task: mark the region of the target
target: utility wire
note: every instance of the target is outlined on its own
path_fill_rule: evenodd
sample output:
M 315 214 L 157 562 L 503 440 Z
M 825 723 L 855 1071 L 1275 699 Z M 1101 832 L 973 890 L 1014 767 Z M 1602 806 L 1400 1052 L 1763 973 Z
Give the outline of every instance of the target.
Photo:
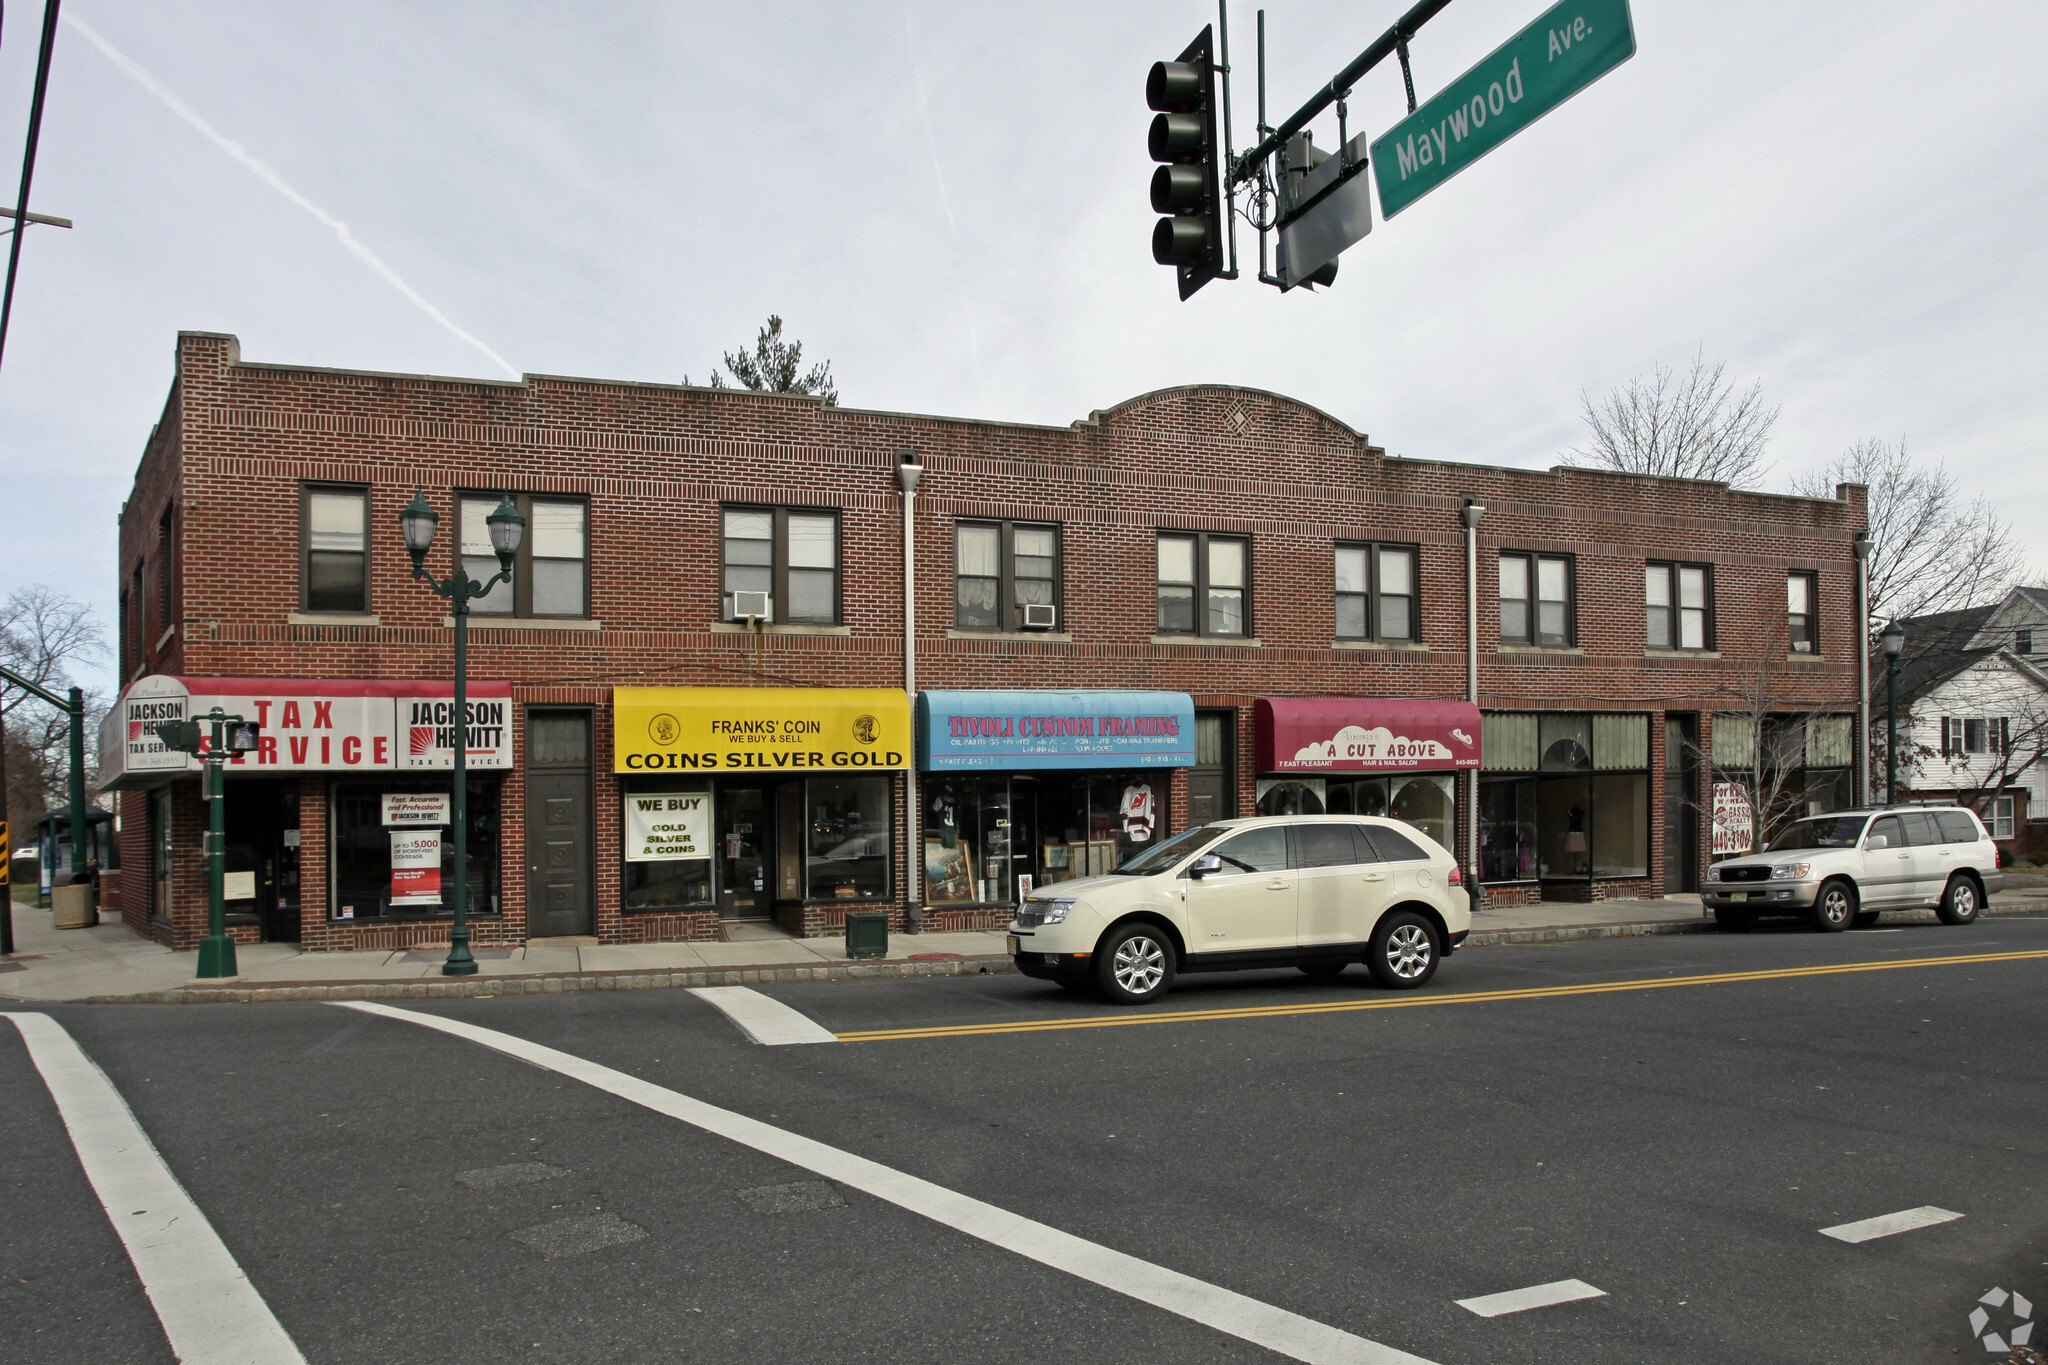
M 4 349 L 11 311 L 21 250 L 30 202 L 30 193 L 49 72 L 61 0 L 45 0 L 41 42 L 33 90 L 23 166 L 15 209 L 18 216 L 10 245 L 4 292 L 0 297 L 0 356 L 4 356 Z M 0 6 L 0 21 L 4 21 L 4 6 Z

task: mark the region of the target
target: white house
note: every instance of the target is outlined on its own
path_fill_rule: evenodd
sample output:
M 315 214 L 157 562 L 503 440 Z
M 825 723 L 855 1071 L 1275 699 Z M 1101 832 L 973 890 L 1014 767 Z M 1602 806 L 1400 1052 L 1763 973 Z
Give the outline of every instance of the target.
M 2048 588 L 2019 588 L 1994 606 L 1906 619 L 1899 683 L 1900 726 L 1899 751 L 1901 796 L 1919 800 L 1953 800 L 1974 806 L 2008 852 L 2031 858 L 2048 851 Z M 1878 672 L 1879 705 L 1872 709 L 1882 755 L 1883 676 Z M 2030 821 L 2038 833 L 2039 851 L 2029 837 Z

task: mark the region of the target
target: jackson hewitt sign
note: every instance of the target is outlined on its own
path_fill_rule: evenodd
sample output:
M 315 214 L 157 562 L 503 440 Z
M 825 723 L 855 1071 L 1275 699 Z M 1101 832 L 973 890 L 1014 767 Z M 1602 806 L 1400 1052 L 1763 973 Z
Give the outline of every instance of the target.
M 1626 0 L 1569 0 L 1557 5 L 1373 143 L 1370 150 L 1384 218 L 1389 219 L 1633 55 L 1635 40 Z

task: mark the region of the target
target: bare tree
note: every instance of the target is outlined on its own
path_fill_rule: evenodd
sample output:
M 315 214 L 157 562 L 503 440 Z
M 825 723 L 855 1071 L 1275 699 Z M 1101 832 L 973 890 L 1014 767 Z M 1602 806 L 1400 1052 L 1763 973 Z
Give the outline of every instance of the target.
M 1788 650 L 1788 633 L 1782 625 L 1763 644 L 1743 675 L 1718 689 L 1728 703 L 1716 706 L 1714 721 L 1716 733 L 1711 743 L 1693 753 L 1718 781 L 1738 786 L 1751 807 L 1751 849 L 1763 849 L 1784 823 L 1804 814 L 1810 733 L 1821 723 L 1841 725 L 1842 762 L 1849 763 L 1854 739 L 1853 717 L 1830 716 L 1791 704 L 1791 677 L 1783 662 Z
M 1590 441 L 1565 453 L 1567 463 L 1622 472 L 1701 479 L 1755 487 L 1770 470 L 1765 451 L 1780 408 L 1763 402 L 1760 380 L 1738 392 L 1725 378 L 1725 362 L 1707 363 L 1699 350 L 1682 377 L 1664 365 L 1613 390 L 1598 402 L 1581 390 L 1582 414 L 1590 431 Z
M 14 590 L 0 605 L 0 663 L 47 690 L 60 693 L 76 682 L 73 671 L 102 661 L 107 654 L 102 628 L 90 606 L 37 582 Z M 68 799 L 68 717 L 11 682 L 0 688 L 0 716 L 5 716 L 9 777 L 9 820 L 34 819 L 50 806 Z M 98 721 L 107 708 L 104 694 L 87 688 L 85 726 L 88 772 L 95 766 Z M 28 803 L 39 787 L 42 806 L 33 810 L 15 807 L 16 799 Z M 28 781 L 16 776 L 17 766 Z
M 836 405 L 838 396 L 829 361 L 815 364 L 806 372 L 800 373 L 802 342 L 782 339 L 783 320 L 777 315 L 770 315 L 759 333 L 752 354 L 744 350 L 723 352 L 723 359 L 733 378 L 731 383 L 714 367 L 709 385 L 720 388 L 736 385 L 761 392 L 806 394 L 820 397 L 829 405 Z
M 1943 463 L 1917 463 L 1903 438 L 1895 444 L 1874 437 L 1856 444 L 1828 464 L 1794 476 L 1791 490 L 1810 497 L 1834 497 L 1837 484 L 1859 483 L 1868 489 L 1870 628 L 1875 633 L 1890 619 L 1922 616 L 1981 605 L 2003 596 L 2026 572 L 2024 553 L 1989 498 L 1981 495 L 1968 501 Z

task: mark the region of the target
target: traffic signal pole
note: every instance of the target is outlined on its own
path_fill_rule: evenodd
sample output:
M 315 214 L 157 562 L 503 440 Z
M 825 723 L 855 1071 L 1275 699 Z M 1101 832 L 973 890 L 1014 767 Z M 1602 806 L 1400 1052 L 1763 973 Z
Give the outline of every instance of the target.
M 68 698 L 59 696 L 9 669 L 0 666 L 0 677 L 67 714 L 69 726 L 69 762 L 70 836 L 73 852 L 71 865 L 74 875 L 85 872 L 87 831 L 84 766 L 84 710 L 82 689 L 70 687 Z

